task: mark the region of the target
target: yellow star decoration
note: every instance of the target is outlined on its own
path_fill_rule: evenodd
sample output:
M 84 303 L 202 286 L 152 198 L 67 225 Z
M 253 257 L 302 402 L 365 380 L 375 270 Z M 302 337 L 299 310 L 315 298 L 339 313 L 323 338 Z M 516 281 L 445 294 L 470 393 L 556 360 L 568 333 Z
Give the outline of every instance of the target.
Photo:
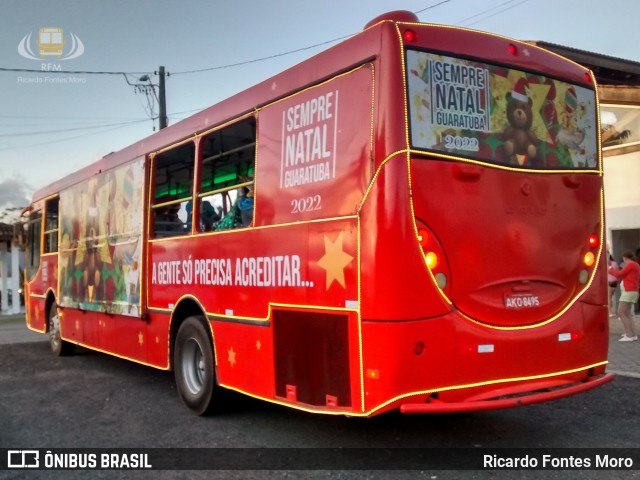
M 232 367 L 233 366 L 236 364 L 236 352 L 232 349 L 234 348 L 230 348 L 227 353 L 228 353 L 228 360 Z
M 256 342 L 256 346 L 257 350 L 261 350 L 261 342 L 259 340 Z
M 140 331 L 139 330 L 138 337 L 138 342 L 140 346 L 142 346 L 144 342 L 144 336 L 142 332 Z
M 551 87 L 550 85 L 538 84 L 528 84 L 529 91 L 529 95 L 532 100 L 532 110 L 534 117 L 532 127 L 537 137 L 542 141 L 548 143 L 553 143 L 541 113 L 543 108 L 544 103 Z
M 332 283 L 336 281 L 344 288 L 346 288 L 344 273 L 344 268 L 355 258 L 343 251 L 343 232 L 341 232 L 333 243 L 325 234 L 324 239 L 325 253 L 322 258 L 318 261 L 318 265 L 322 268 L 326 270 L 326 289 L 328 290 Z
M 75 329 L 78 330 L 80 329 L 80 322 L 81 321 L 77 320 L 75 322 Z

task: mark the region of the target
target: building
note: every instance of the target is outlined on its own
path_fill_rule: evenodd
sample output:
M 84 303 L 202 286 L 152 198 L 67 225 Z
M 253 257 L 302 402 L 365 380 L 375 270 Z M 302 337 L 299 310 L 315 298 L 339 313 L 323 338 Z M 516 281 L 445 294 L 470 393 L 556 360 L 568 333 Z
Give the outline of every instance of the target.
M 22 302 L 20 298 L 22 291 L 21 281 L 22 277 L 21 272 L 23 255 L 20 246 L 19 240 L 14 234 L 14 226 L 10 224 L 0 223 L 0 313 L 4 314 L 11 313 L 20 313 L 22 310 Z

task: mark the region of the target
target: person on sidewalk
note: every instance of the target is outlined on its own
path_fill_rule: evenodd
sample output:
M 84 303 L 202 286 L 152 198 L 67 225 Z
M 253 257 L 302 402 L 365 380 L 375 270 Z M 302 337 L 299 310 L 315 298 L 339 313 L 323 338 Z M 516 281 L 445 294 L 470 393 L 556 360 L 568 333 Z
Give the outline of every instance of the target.
M 615 276 L 608 272 L 608 282 L 609 304 L 609 317 L 616 317 L 615 310 L 615 296 L 619 281 Z M 609 256 L 608 265 L 609 267 L 618 270 L 619 266 L 610 253 L 609 247 L 607 251 Z
M 623 253 L 624 266 L 620 271 L 613 267 L 609 267 L 609 273 L 621 280 L 621 293 L 618 308 L 618 314 L 623 325 L 625 332 L 619 341 L 626 342 L 637 341 L 638 339 L 635 329 L 633 314 L 633 307 L 639 296 L 638 290 L 640 282 L 640 266 L 631 250 L 628 250 Z
M 636 302 L 635 308 L 635 312 L 636 314 L 640 314 L 640 299 Z M 637 248 L 635 252 L 636 262 L 637 260 L 639 264 L 640 262 L 640 248 Z M 638 290 L 639 296 L 640 297 L 640 281 Z

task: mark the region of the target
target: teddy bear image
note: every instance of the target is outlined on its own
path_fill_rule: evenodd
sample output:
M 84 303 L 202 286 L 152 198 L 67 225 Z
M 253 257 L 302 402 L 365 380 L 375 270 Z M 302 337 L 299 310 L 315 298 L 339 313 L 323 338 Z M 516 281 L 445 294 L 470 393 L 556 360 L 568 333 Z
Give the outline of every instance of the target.
M 516 83 L 511 92 L 507 93 L 507 118 L 509 125 L 505 130 L 501 137 L 504 141 L 504 147 L 506 154 L 510 157 L 514 155 L 523 155 L 528 157 L 530 161 L 536 158 L 538 151 L 537 146 L 540 142 L 531 129 L 533 119 L 532 104 L 532 100 L 527 96 L 526 91 L 527 82 L 524 78 L 520 78 Z

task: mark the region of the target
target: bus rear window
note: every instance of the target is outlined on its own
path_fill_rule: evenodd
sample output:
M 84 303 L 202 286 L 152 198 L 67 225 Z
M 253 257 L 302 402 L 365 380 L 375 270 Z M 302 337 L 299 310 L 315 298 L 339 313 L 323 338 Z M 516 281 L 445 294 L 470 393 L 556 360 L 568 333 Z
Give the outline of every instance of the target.
M 407 50 L 406 62 L 411 144 L 412 148 L 518 168 L 549 170 L 558 169 L 596 169 L 598 165 L 597 145 L 596 104 L 595 91 L 538 74 L 466 59 L 457 58 L 416 50 Z

